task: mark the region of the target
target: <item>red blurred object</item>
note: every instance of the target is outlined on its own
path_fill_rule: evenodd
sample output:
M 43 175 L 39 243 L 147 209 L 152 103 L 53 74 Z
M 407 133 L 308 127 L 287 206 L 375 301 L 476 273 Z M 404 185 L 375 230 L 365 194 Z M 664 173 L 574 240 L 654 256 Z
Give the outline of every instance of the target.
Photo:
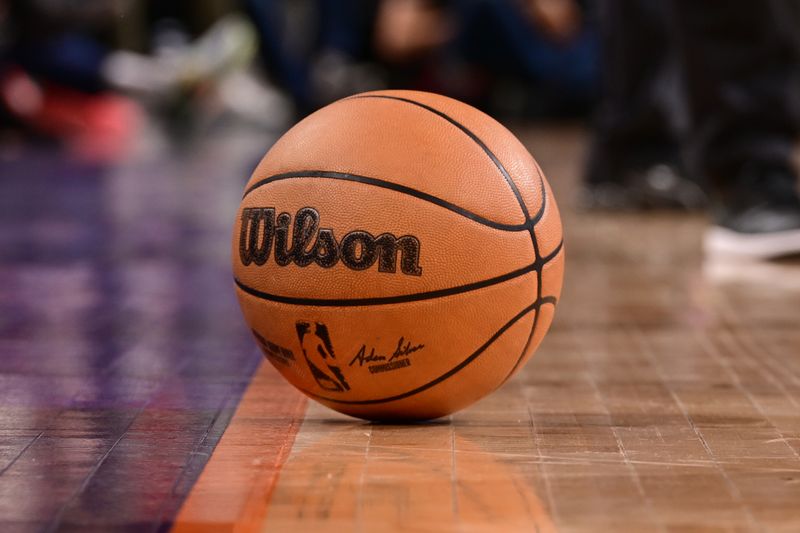
M 110 93 L 84 93 L 68 88 L 38 82 L 19 69 L 14 69 L 0 79 L 0 102 L 12 116 L 33 132 L 59 140 L 77 157 L 94 161 L 106 161 L 118 159 L 126 153 L 142 123 L 142 111 L 139 105 L 126 97 Z

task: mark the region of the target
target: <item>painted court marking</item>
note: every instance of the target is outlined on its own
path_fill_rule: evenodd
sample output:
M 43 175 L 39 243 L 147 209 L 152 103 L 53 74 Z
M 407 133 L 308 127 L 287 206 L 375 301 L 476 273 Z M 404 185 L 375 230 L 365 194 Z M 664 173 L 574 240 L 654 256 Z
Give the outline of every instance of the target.
M 183 505 L 177 517 L 172 532 L 187 533 L 229 531 L 246 532 L 260 530 L 264 523 L 271 496 L 282 466 L 290 452 L 307 407 L 307 399 L 288 384 L 268 362 L 262 362 L 246 391 L 229 425 L 201 475 Z

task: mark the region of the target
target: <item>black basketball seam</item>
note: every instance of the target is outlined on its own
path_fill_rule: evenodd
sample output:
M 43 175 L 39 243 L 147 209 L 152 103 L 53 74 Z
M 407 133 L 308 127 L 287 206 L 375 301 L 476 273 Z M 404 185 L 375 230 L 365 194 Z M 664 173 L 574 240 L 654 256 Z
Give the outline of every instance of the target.
M 537 174 L 540 180 L 542 203 L 539 210 L 535 216 L 531 221 L 529 228 L 536 258 L 539 265 L 536 282 L 537 289 L 537 302 L 543 299 L 542 293 L 543 289 L 542 279 L 544 266 L 557 256 L 563 246 L 563 237 L 561 240 L 555 252 L 546 257 L 540 263 L 540 250 L 538 240 L 535 231 L 535 227 L 538 222 L 544 215 L 547 203 L 547 198 L 544 178 L 537 166 Z M 540 316 L 540 310 L 537 308 L 528 338 L 525 343 L 521 352 L 512 368 L 502 382 L 504 383 L 515 373 L 525 356 L 535 335 Z
M 470 130 L 444 113 L 430 106 L 411 99 L 387 95 L 368 95 L 355 96 L 351 98 L 381 98 L 406 102 L 423 108 L 443 118 L 458 128 L 466 134 L 484 150 L 499 170 L 513 191 L 522 210 L 526 220 L 525 224 L 530 233 L 535 256 L 535 265 L 541 260 L 539 243 L 535 231 L 535 226 L 544 214 L 546 206 L 547 197 L 544 179 L 537 165 L 536 171 L 540 180 L 542 203 L 538 212 L 534 217 L 530 217 L 528 210 L 520 193 L 509 173 L 493 152 Z M 514 373 L 521 362 L 534 336 L 539 320 L 539 313 L 537 309 L 532 325 L 530 334 L 516 363 L 504 381 Z M 536 292 L 537 301 L 542 301 L 542 268 L 548 261 L 544 261 L 537 269 Z
M 340 172 L 317 170 L 302 170 L 273 175 L 258 181 L 245 191 L 243 199 L 253 191 L 270 183 L 287 179 L 312 178 L 332 179 L 356 182 L 396 191 L 432 203 L 480 224 L 497 230 L 514 232 L 529 230 L 530 222 L 519 224 L 506 224 L 492 221 L 459 206 L 435 196 L 413 188 L 376 178 L 355 174 Z
M 539 221 L 543 217 L 548 198 L 546 193 L 546 189 L 544 183 L 544 177 L 537 170 L 537 174 L 539 178 L 541 191 L 540 192 L 542 199 L 542 203 L 539 209 L 535 215 L 529 219 L 527 224 L 529 229 L 533 229 Z
M 237 287 L 244 292 L 260 299 L 293 305 L 328 307 L 350 307 L 383 305 L 405 303 L 445 297 L 470 292 L 505 282 L 535 271 L 540 271 L 541 267 L 558 254 L 562 248 L 560 244 L 551 254 L 534 262 L 523 268 L 492 278 L 454 287 L 404 295 L 381 297 L 345 299 L 333 299 L 294 297 L 277 295 L 260 291 L 243 283 L 239 278 L 234 277 L 234 281 Z
M 345 400 L 319 395 L 307 390 L 301 388 L 300 390 L 306 394 L 314 398 L 340 404 L 353 405 L 367 405 L 392 402 L 410 397 L 431 388 L 448 379 L 459 372 L 477 358 L 506 331 L 523 317 L 533 310 L 538 310 L 542 305 L 549 304 L 556 305 L 556 298 L 552 297 L 538 298 L 535 302 L 524 309 L 498 330 L 480 347 L 463 361 L 440 376 L 429 382 L 416 388 L 406 392 L 385 398 L 372 399 L 366 400 Z
M 400 101 L 414 105 L 424 109 L 444 119 L 460 130 L 479 146 L 490 159 L 499 171 L 511 189 L 522 211 L 526 221 L 530 220 L 529 214 L 520 192 L 507 170 L 497 157 L 479 137 L 467 127 L 445 113 L 433 107 L 418 101 L 407 98 L 385 95 L 366 94 L 364 95 L 357 95 L 347 99 L 357 99 L 376 98 Z
M 536 260 L 524 272 L 536 271 L 537 275 L 536 301 L 503 327 L 485 344 L 463 362 L 435 380 L 419 388 L 395 397 L 379 400 L 345 401 L 319 396 L 307 391 L 303 391 L 311 396 L 339 403 L 359 404 L 382 403 L 408 397 L 435 385 L 456 373 L 479 355 L 507 329 L 528 312 L 536 310 L 530 333 L 521 353 L 512 369 L 503 381 L 511 377 L 523 359 L 535 334 L 539 319 L 541 306 L 548 302 L 556 306 L 557 300 L 554 296 L 542 297 L 542 274 L 544 265 L 556 257 L 563 247 L 563 239 L 559 244 L 555 251 L 545 258 L 541 257 L 535 226 L 545 213 L 547 198 L 544 178 L 537 166 L 536 171 L 540 181 L 542 203 L 537 213 L 532 218 L 514 180 L 497 157 L 479 137 L 466 127 L 444 113 L 430 106 L 410 99 L 386 95 L 360 95 L 351 98 L 380 98 L 405 102 L 425 109 L 446 120 L 464 133 L 484 151 L 498 169 L 512 190 L 526 219 L 523 225 L 500 225 L 462 208 L 431 195 L 400 185 L 368 177 L 363 182 L 381 186 L 409 194 L 449 209 L 467 218 L 494 228 L 514 231 L 529 230 Z M 276 180 L 274 176 L 259 181 L 246 191 L 244 197 L 256 188 Z M 338 180 L 356 176 L 339 173 Z M 431 291 L 432 298 L 441 297 L 440 291 Z M 243 290 L 249 289 L 236 280 L 237 285 Z M 474 287 L 466 290 L 476 290 L 483 287 Z M 494 283 L 501 283 L 508 279 L 503 279 Z M 321 174 L 325 171 L 316 171 Z M 252 289 L 255 292 L 266 295 Z M 331 175 L 335 173 L 325 173 Z

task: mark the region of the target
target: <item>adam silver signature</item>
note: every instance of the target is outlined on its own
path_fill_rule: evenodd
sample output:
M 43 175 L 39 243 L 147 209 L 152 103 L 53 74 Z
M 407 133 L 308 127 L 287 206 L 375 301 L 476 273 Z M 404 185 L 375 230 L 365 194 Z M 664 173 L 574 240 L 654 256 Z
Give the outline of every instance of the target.
M 352 366 L 357 363 L 359 367 L 363 366 L 370 363 L 378 363 L 383 362 L 390 363 L 398 359 L 407 357 L 414 353 L 423 349 L 426 345 L 422 344 L 414 345 L 411 341 L 407 341 L 403 336 L 397 342 L 395 350 L 391 355 L 378 353 L 374 346 L 367 351 L 367 345 L 362 345 L 358 352 L 350 362 L 348 366 Z

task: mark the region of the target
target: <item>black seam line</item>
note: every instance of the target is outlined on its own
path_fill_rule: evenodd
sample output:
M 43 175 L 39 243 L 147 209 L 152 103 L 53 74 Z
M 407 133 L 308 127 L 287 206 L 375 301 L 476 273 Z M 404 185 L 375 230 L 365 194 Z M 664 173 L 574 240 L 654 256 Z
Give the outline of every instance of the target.
M 497 277 L 468 284 L 450 288 L 398 296 L 348 299 L 327 299 L 294 297 L 271 294 L 256 289 L 245 284 L 234 276 L 234 283 L 243 291 L 257 298 L 284 304 L 329 307 L 349 307 L 382 305 L 404 303 L 450 296 L 469 292 L 505 282 L 532 272 L 540 272 L 543 266 L 559 254 L 563 247 L 563 240 L 554 251 L 546 257 L 542 258 L 527 266 Z
M 525 217 L 534 250 L 535 259 L 537 263 L 541 260 L 538 239 L 535 232 L 535 226 L 542 217 L 546 208 L 546 188 L 544 184 L 544 178 L 537 167 L 536 171 L 540 181 L 542 202 L 541 207 L 535 215 L 531 217 L 515 183 L 503 165 L 485 144 L 471 131 L 447 115 L 425 104 L 413 100 L 400 97 L 385 95 L 360 95 L 351 98 L 381 98 L 402 101 L 421 107 L 443 118 L 460 129 L 482 148 L 494 163 L 504 177 L 514 193 Z M 526 351 L 531 340 L 535 334 L 539 319 L 539 312 L 534 319 L 528 339 L 521 355 L 508 377 L 515 371 Z M 541 296 L 542 285 L 541 276 L 537 276 L 537 299 Z M 544 263 L 550 260 L 545 258 Z M 557 251 L 562 247 L 562 242 Z
M 531 331 L 520 355 L 517 359 L 511 370 L 507 374 L 505 378 L 499 383 L 495 389 L 496 390 L 503 386 L 515 373 L 521 363 L 523 358 L 529 347 L 534 335 L 535 327 L 532 326 Z M 550 303 L 555 307 L 557 303 L 556 297 L 550 296 L 538 299 L 540 300 L 541 304 Z M 540 314 L 540 309 L 537 310 L 533 323 L 536 323 Z M 541 305 L 538 307 L 541 308 Z
M 501 283 L 527 274 L 534 271 L 538 272 L 549 259 L 545 258 L 524 267 L 500 276 L 468 284 L 450 288 L 398 296 L 346 299 L 329 299 L 294 297 L 277 295 L 260 291 L 243 283 L 239 278 L 234 277 L 235 284 L 243 291 L 255 297 L 265 300 L 294 305 L 300 305 L 326 307 L 344 307 L 367 306 L 394 304 L 425 300 L 455 295 L 473 291 Z M 561 250 L 561 244 L 554 253 L 555 255 Z
M 527 340 L 520 355 L 511 370 L 503 381 L 504 384 L 516 371 L 529 348 L 532 341 L 535 335 L 536 327 L 540 316 L 538 312 L 532 324 L 532 327 Z M 550 254 L 545 258 L 543 259 L 542 266 L 546 265 L 550 261 L 560 252 L 563 246 L 563 238 L 561 243 L 555 252 Z M 537 278 L 537 291 L 542 291 L 541 282 L 542 276 L 540 274 Z
M 542 261 L 541 268 L 542 268 L 560 252 L 563 246 L 563 238 L 554 252 L 544 258 L 541 258 L 539 244 L 535 229 L 536 225 L 543 216 L 545 212 L 548 198 L 547 197 L 544 179 L 537 166 L 537 172 L 540 182 L 542 203 L 539 210 L 530 221 L 530 234 L 536 261 Z M 503 381 L 504 383 L 515 373 L 526 353 L 535 334 L 541 314 L 537 311 L 532 322 L 531 329 L 527 340 L 520 355 L 511 370 Z M 541 271 L 539 268 L 536 283 L 536 292 L 537 298 L 541 298 L 543 286 Z
M 412 390 L 390 397 L 366 400 L 344 400 L 318 395 L 307 390 L 301 389 L 302 392 L 314 398 L 339 404 L 356 405 L 366 405 L 390 402 L 400 400 L 415 395 L 432 387 L 451 377 L 463 369 L 478 357 L 506 331 L 518 321 L 533 310 L 538 310 L 543 304 L 556 304 L 556 298 L 551 296 L 538 300 L 524 309 L 503 326 L 487 341 L 467 358 L 456 366 L 440 376 L 429 382 Z
M 403 193 L 434 204 L 449 210 L 459 215 L 491 228 L 506 231 L 528 231 L 531 226 L 530 222 L 519 224 L 506 224 L 493 221 L 433 195 L 402 185 L 366 176 L 340 172 L 317 170 L 301 170 L 274 175 L 258 181 L 245 191 L 243 199 L 256 189 L 273 182 L 287 179 L 312 178 L 332 179 L 356 182 L 388 189 Z
M 487 155 L 501 173 L 513 192 L 518 202 L 526 220 L 530 219 L 527 208 L 517 187 L 507 170 L 497 157 L 479 137 L 465 126 L 460 123 L 448 115 L 430 106 L 414 100 L 400 97 L 385 95 L 373 95 L 368 94 L 351 97 L 352 99 L 369 98 L 377 98 L 393 100 L 405 102 L 420 107 L 429 111 L 446 120 L 459 129 L 473 140 Z
M 529 220 L 528 224 L 530 229 L 533 230 L 538 222 L 540 221 L 544 214 L 546 206 L 547 200 L 546 188 L 544 184 L 544 178 L 539 174 L 540 183 L 542 203 L 539 209 L 535 215 Z
M 513 376 L 516 371 L 521 363 L 530 346 L 531 343 L 535 335 L 536 327 L 538 320 L 539 314 L 537 311 L 537 315 L 534 319 L 532 327 L 528 337 L 521 353 L 517 360 L 510 371 L 504 379 L 503 382 L 504 383 Z

